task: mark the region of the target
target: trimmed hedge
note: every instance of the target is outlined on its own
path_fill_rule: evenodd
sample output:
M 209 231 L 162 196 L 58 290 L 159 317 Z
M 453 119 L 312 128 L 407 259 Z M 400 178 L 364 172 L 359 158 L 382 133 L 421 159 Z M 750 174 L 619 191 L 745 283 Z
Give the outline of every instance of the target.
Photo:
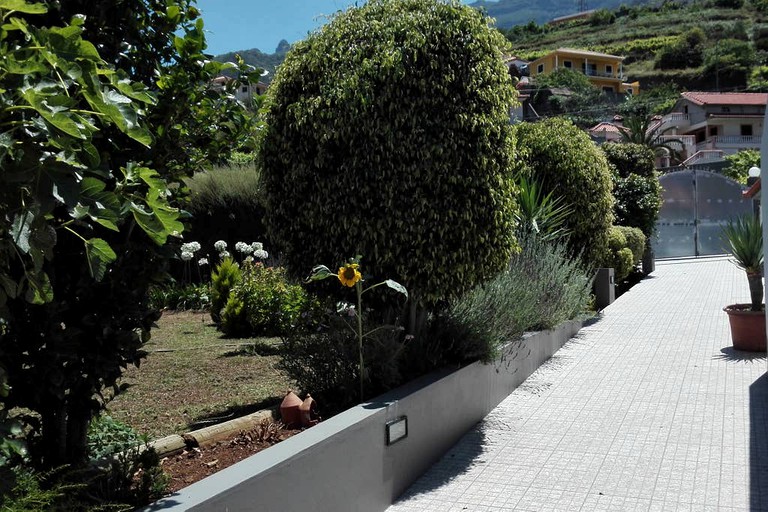
M 371 1 L 345 12 L 292 48 L 276 74 L 268 93 L 260 155 L 266 204 L 265 218 L 271 240 L 284 257 L 283 261 L 293 275 L 305 275 L 316 263 L 338 264 L 359 253 L 373 278 L 393 278 L 407 287 L 414 303 L 428 306 L 453 298 L 503 269 L 514 248 L 514 187 L 509 172 L 512 162 L 509 111 L 517 95 L 501 55 L 507 43 L 499 32 L 488 27 L 488 19 L 470 7 L 434 0 Z
M 522 123 L 516 126 L 514 132 L 525 175 L 539 182 L 543 193 L 554 192 L 555 196 L 563 197 L 573 210 L 566 222 L 566 228 L 571 231 L 568 240 L 572 254 L 582 254 L 586 263 L 595 268 L 602 266 L 608 247 L 608 231 L 613 221 L 613 198 L 611 193 L 612 185 L 609 165 L 604 154 L 591 140 L 588 135 L 569 121 L 557 118 L 552 118 L 536 123 Z

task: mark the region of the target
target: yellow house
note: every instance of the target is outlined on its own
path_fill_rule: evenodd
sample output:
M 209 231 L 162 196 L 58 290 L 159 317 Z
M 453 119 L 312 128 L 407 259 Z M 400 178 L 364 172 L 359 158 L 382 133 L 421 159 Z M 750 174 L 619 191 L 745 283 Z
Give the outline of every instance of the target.
M 623 71 L 623 57 L 583 50 L 561 48 L 529 63 L 530 76 L 534 77 L 540 74 L 546 74 L 560 68 L 565 68 L 584 73 L 595 86 L 606 92 L 637 95 L 639 91 L 639 82 L 626 83 Z

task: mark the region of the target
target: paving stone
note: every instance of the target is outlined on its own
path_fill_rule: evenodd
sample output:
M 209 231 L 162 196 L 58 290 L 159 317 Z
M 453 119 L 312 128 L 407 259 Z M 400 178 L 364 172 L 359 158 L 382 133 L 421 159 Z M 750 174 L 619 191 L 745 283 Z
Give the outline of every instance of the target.
M 765 355 L 733 351 L 727 318 L 722 311 L 723 305 L 750 300 L 745 275 L 725 258 L 657 262 L 656 271 L 603 311 L 598 321 L 586 327 L 483 420 L 391 506 L 389 512 L 465 510 L 544 511 L 768 511 L 768 380 Z

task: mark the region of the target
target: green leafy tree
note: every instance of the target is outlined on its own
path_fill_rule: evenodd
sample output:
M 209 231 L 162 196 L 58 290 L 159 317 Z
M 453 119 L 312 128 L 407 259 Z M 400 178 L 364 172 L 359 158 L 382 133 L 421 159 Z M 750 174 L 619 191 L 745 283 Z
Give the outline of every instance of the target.
M 201 165 L 226 153 L 230 139 L 246 140 L 247 120 L 240 107 L 207 85 L 223 66 L 206 60 L 202 22 L 196 9 L 187 1 L 128 1 L 115 5 L 96 2 L 65 1 L 52 7 L 18 0 L 0 0 L 0 53 L 5 71 L 0 77 L 0 261 L 0 366 L 5 370 L 10 393 L 0 398 L 3 411 L 19 406 L 33 411 L 40 421 L 33 429 L 31 452 L 35 463 L 49 467 L 84 463 L 87 453 L 86 436 L 91 416 L 103 406 L 103 389 L 115 386 L 127 364 L 138 364 L 156 314 L 147 304 L 147 288 L 161 277 L 164 264 L 172 253 L 164 244 L 184 231 L 178 201 L 184 191 L 179 179 Z
M 740 80 L 742 76 L 745 83 L 747 75 L 752 67 L 757 63 L 757 54 L 752 44 L 748 41 L 744 41 L 736 39 L 725 39 L 719 41 L 704 52 L 704 66 L 707 73 L 715 75 L 716 84 L 720 84 L 720 80 L 736 77 Z
M 760 152 L 756 150 L 747 149 L 741 150 L 734 154 L 724 156 L 728 165 L 722 170 L 722 174 L 742 184 L 746 184 L 748 177 L 748 172 L 751 167 L 760 167 Z
M 512 163 L 509 111 L 517 96 L 502 58 L 505 39 L 488 25 L 488 19 L 468 6 L 434 0 L 372 0 L 363 6 L 352 8 L 292 48 L 276 75 L 268 93 L 264 135 L 260 153 L 269 237 L 279 248 L 290 271 L 301 276 L 318 261 L 342 261 L 349 254 L 365 254 L 367 271 L 376 276 L 390 277 L 407 286 L 411 303 L 425 308 L 455 297 L 504 268 L 514 247 L 514 185 L 509 176 Z
M 755 66 L 750 72 L 748 79 L 748 91 L 753 92 L 768 92 L 768 66 L 760 65 L 762 66 Z
M 522 123 L 514 127 L 517 146 L 523 165 L 522 174 L 530 179 L 535 179 L 539 184 L 543 194 L 553 193 L 566 201 L 572 209 L 564 227 L 569 230 L 568 243 L 572 254 L 582 254 L 586 262 L 595 268 L 601 265 L 607 252 L 608 230 L 613 220 L 610 168 L 603 152 L 592 142 L 587 134 L 568 121 L 560 118 L 552 118 L 536 123 Z
M 706 40 L 706 35 L 701 28 L 696 27 L 687 31 L 681 35 L 678 41 L 663 47 L 657 52 L 654 67 L 657 69 L 677 69 L 694 68 L 700 66 L 703 62 L 704 44 Z

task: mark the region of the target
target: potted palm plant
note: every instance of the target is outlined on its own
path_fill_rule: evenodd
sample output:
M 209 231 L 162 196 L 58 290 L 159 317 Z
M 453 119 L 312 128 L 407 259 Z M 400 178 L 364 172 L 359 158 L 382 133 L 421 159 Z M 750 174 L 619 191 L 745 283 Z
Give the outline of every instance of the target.
M 749 285 L 751 300 L 751 304 L 735 304 L 727 306 L 723 309 L 729 315 L 733 345 L 735 349 L 753 351 L 766 351 L 766 338 L 765 317 L 763 299 L 763 248 L 762 227 L 759 219 L 753 215 L 746 215 L 730 221 L 723 228 L 723 235 L 735 264 L 746 272 Z

